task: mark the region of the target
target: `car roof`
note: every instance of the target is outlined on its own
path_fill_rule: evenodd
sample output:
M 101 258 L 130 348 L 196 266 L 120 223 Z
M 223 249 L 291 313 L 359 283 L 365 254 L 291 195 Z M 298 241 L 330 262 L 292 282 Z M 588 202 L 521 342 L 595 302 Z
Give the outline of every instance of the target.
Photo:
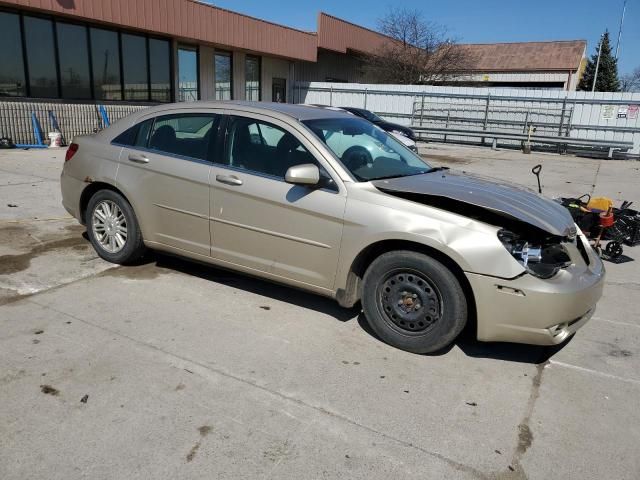
M 268 102 L 236 101 L 199 101 L 195 102 L 188 102 L 159 105 L 146 110 L 146 113 L 161 113 L 165 110 L 169 111 L 178 108 L 182 109 L 187 108 L 221 108 L 255 113 L 280 114 L 301 121 L 315 119 L 334 118 L 344 116 L 348 116 L 352 118 L 352 114 L 340 109 L 331 109 L 310 105 Z

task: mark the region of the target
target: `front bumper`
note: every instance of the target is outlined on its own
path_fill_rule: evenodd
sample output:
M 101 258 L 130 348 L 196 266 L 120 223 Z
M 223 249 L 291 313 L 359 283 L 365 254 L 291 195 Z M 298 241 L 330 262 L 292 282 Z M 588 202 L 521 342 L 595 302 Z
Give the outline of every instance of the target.
M 575 264 L 563 270 L 551 279 L 544 280 L 528 274 L 509 280 L 502 279 L 471 273 L 466 274 L 475 296 L 477 315 L 477 339 L 483 341 L 500 341 L 544 345 L 555 345 L 563 342 L 585 324 L 592 316 L 603 291 L 605 271 L 601 260 L 590 247 L 588 248 L 589 264 L 583 263 Z

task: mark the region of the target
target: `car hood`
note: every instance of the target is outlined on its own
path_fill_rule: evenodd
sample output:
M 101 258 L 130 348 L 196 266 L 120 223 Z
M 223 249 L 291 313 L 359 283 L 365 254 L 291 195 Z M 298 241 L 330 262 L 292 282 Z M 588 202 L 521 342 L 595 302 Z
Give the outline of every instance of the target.
M 558 203 L 548 199 L 527 188 L 474 175 L 445 170 L 418 175 L 372 181 L 373 185 L 380 190 L 389 193 L 405 193 L 430 197 L 442 197 L 477 206 L 532 225 L 554 235 L 573 237 L 576 232 L 575 224 L 568 210 Z

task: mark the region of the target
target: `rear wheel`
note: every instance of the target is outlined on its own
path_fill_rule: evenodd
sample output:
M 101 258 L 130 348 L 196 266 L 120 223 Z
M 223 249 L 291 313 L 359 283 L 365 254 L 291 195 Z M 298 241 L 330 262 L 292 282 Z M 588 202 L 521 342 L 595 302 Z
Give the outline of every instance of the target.
M 123 264 L 133 263 L 144 255 L 145 249 L 138 223 L 132 208 L 126 199 L 118 193 L 111 190 L 100 190 L 93 195 L 89 201 L 86 213 L 87 234 L 94 248 L 100 257 L 112 263 Z
M 416 353 L 430 353 L 441 349 L 450 344 L 464 328 L 467 318 L 467 304 L 463 290 L 455 276 L 445 265 L 429 256 L 411 251 L 396 251 L 381 255 L 368 267 L 363 280 L 363 291 L 362 302 L 365 315 L 371 327 L 382 340 L 391 345 L 404 350 Z

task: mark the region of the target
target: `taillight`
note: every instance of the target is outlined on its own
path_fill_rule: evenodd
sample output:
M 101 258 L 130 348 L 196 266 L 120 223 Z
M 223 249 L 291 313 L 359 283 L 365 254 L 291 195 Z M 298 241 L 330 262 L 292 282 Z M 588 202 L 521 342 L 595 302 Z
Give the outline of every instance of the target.
M 65 158 L 65 162 L 66 162 L 72 159 L 72 158 L 78 150 L 79 149 L 79 145 L 75 143 L 71 143 L 68 148 L 66 152 Z

